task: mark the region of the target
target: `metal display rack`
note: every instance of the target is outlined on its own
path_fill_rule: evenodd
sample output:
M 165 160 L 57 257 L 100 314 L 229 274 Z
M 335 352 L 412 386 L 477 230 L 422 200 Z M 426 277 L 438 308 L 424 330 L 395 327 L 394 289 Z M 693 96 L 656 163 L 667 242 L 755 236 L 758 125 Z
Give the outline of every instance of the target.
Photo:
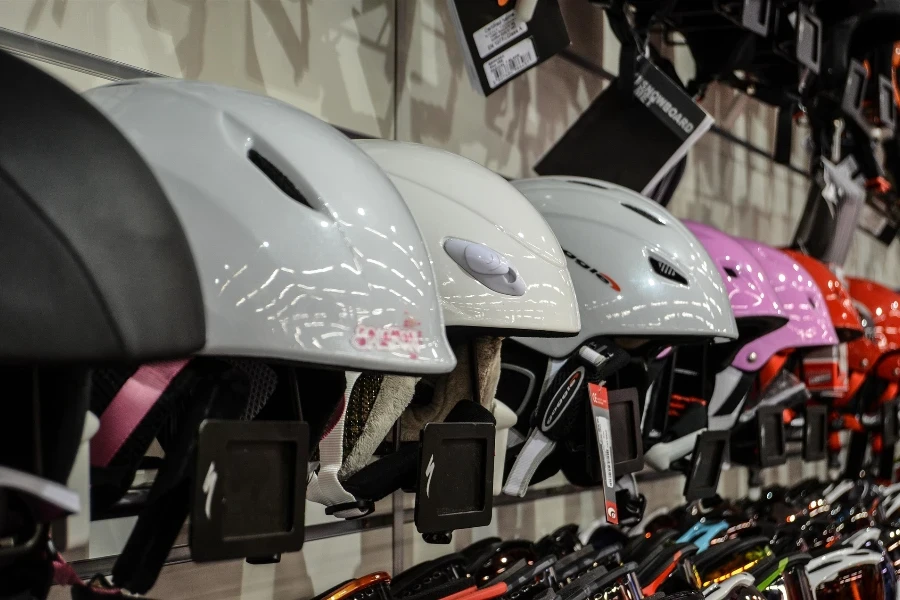
M 166 77 L 164 75 L 19 32 L 0 27 L 0 48 L 27 59 L 47 63 L 111 81 L 150 77 Z M 402 491 L 393 495 L 391 512 L 379 513 L 358 519 L 332 522 L 307 526 L 304 539 L 308 542 L 391 527 L 393 535 L 393 572 L 403 570 L 404 526 L 413 522 L 414 508 L 405 508 Z M 494 499 L 494 506 L 501 507 L 566 496 L 591 491 L 572 484 L 540 489 L 532 489 L 523 497 L 500 496 Z M 117 557 L 113 556 L 72 561 L 72 565 L 79 576 L 88 578 L 98 573 L 109 574 Z M 566 50 L 561 53 L 562 58 L 606 80 L 612 79 L 614 75 L 574 52 Z M 130 499 L 120 504 L 115 511 L 108 514 L 104 518 L 116 518 L 135 515 L 141 504 L 140 497 L 145 490 L 135 490 Z M 715 126 L 711 131 L 756 154 L 772 158 L 770 153 Z M 172 565 L 190 562 L 191 554 L 186 543 L 172 548 L 165 564 Z M 644 471 L 636 475 L 639 483 L 672 479 L 677 475 Z M 338 128 L 352 138 L 368 137 L 355 132 Z M 789 166 L 790 171 L 807 176 L 802 170 Z
M 391 512 L 373 514 L 363 518 L 310 525 L 306 527 L 305 541 L 309 542 L 392 527 L 393 532 L 392 552 L 394 573 L 403 570 L 404 525 L 413 523 L 414 509 L 403 507 L 402 492 L 394 496 Z M 593 490 L 572 485 L 562 485 L 541 489 L 530 489 L 524 497 L 500 496 L 494 498 L 494 507 L 505 507 L 588 492 Z M 99 573 L 110 575 L 117 556 L 78 560 L 71 563 L 77 574 L 84 579 Z M 166 561 L 167 566 L 191 562 L 190 548 L 185 544 L 179 544 L 171 550 Z M 645 471 L 636 475 L 638 483 L 644 483 L 677 478 L 676 474 Z M 398 507 L 397 496 L 401 496 Z

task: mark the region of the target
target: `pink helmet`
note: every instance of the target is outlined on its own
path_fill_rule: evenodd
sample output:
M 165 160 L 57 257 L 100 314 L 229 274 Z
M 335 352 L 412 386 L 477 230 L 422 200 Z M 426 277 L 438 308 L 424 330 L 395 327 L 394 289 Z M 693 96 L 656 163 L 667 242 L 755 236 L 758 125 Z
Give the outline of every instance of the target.
M 690 347 L 677 348 L 671 373 L 672 385 L 658 387 L 671 390 L 671 397 L 664 403 L 669 417 L 663 426 L 660 407 L 654 406 L 648 411 L 653 415 L 648 437 L 658 434 L 660 441 L 645 450 L 645 461 L 658 470 L 668 469 L 673 462 L 691 452 L 698 435 L 704 430 L 730 430 L 736 422 L 756 374 L 739 369 L 733 363 L 738 353 L 748 344 L 782 327 L 789 320 L 781 310 L 777 295 L 754 254 L 732 237 L 710 226 L 685 220 L 684 224 L 694 235 L 715 264 L 725 285 L 739 334 L 738 340 L 716 345 L 713 352 L 699 352 Z M 657 433 L 658 424 L 665 428 Z
M 737 343 L 746 343 L 747 338 L 756 338 L 763 332 L 769 332 L 779 327 L 788 320 L 781 310 L 776 292 L 768 281 L 762 268 L 750 251 L 732 237 L 710 226 L 685 219 L 683 222 L 703 246 L 717 267 L 728 292 L 733 314 L 737 322 L 740 335 Z
M 807 271 L 787 255 L 763 243 L 743 238 L 734 238 L 754 255 L 774 290 L 782 311 L 790 319 L 785 325 L 744 345 L 737 353 L 733 365 L 745 371 L 757 371 L 777 352 L 795 348 L 833 346 L 839 342 L 822 292 Z

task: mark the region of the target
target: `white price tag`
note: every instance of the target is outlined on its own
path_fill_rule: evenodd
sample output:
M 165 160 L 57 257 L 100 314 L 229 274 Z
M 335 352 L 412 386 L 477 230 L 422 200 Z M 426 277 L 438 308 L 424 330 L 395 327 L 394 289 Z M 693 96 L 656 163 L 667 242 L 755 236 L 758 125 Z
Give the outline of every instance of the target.
M 488 61 L 484 65 L 484 73 L 492 90 L 502 83 L 537 63 L 537 57 L 532 39 L 528 38 L 517 43 Z
M 478 51 L 480 58 L 484 58 L 500 47 L 504 46 L 507 42 L 520 36 L 528 30 L 527 24 L 517 18 L 515 10 L 511 10 L 474 32 L 473 39 Z

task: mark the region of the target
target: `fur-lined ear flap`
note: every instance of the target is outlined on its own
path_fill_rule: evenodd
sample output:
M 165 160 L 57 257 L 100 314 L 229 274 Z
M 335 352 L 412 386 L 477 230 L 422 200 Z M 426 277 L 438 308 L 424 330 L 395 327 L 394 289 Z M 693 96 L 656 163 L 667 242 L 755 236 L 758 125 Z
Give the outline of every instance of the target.
M 500 350 L 503 338 L 483 337 L 474 341 L 477 371 L 479 399 L 472 398 L 473 388 L 471 380 L 470 351 L 472 344 L 456 344 L 453 349 L 457 359 L 457 367 L 450 374 L 440 377 L 435 383 L 431 400 L 421 402 L 418 395 L 403 415 L 403 441 L 417 441 L 421 430 L 429 422 L 443 422 L 457 403 L 463 399 L 477 401 L 488 410 L 492 408 L 500 376 Z

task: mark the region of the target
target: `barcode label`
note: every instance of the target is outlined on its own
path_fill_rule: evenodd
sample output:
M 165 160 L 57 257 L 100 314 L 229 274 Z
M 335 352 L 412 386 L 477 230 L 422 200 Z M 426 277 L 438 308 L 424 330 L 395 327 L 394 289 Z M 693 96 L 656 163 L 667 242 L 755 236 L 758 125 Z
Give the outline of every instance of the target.
M 521 41 L 484 63 L 484 71 L 490 87 L 492 89 L 537 63 L 537 58 L 532 37 Z
M 478 51 L 480 59 L 485 57 L 512 40 L 527 32 L 528 28 L 526 23 L 518 19 L 515 10 L 513 9 L 474 32 L 473 39 Z
M 599 448 L 603 455 L 602 460 L 603 466 L 604 484 L 606 488 L 614 488 L 615 484 L 612 451 L 612 442 L 609 419 L 597 416 L 596 423 L 600 438 L 600 446 Z

